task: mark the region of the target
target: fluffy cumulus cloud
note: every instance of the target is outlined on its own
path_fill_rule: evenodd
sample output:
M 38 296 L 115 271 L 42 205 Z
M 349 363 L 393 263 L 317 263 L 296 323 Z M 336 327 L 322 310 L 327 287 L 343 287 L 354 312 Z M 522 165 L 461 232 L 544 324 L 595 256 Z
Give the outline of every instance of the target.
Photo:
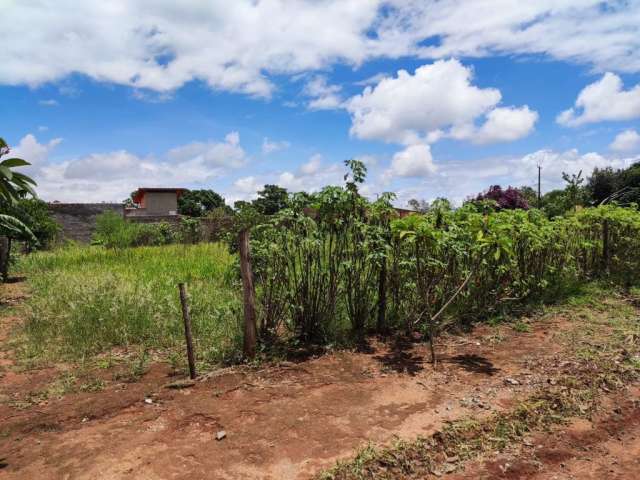
M 433 174 L 436 170 L 436 166 L 434 165 L 429 145 L 423 144 L 415 144 L 407 147 L 393 156 L 390 169 L 386 173 L 387 177 L 399 176 L 400 177 L 421 177 Z
M 215 89 L 238 91 L 257 96 L 269 96 L 274 88 L 267 74 L 295 73 L 321 68 L 339 59 L 356 65 L 367 57 L 366 32 L 376 22 L 380 2 L 373 0 L 326 0 L 321 2 L 272 0 L 261 2 L 242 0 L 230 2 L 175 1 L 119 0 L 111 2 L 39 1 L 33 3 L 11 2 L 2 8 L 0 19 L 1 64 L 0 83 L 34 85 L 63 78 L 71 73 L 83 73 L 97 80 L 167 92 L 195 79 L 202 80 Z
M 32 134 L 27 134 L 22 138 L 17 146 L 11 152 L 13 156 L 27 160 L 32 165 L 26 169 L 30 174 L 41 169 L 47 164 L 50 153 L 54 150 L 54 148 L 62 142 L 62 138 L 55 138 L 44 144 L 39 143 L 36 137 Z
M 274 90 L 273 75 L 294 74 L 325 69 L 338 62 L 356 66 L 371 58 L 411 56 L 432 59 L 456 56 L 479 57 L 497 54 L 543 54 L 551 58 L 587 64 L 599 70 L 640 72 L 640 9 L 637 2 L 588 0 L 577 0 L 524 2 L 517 0 L 442 1 L 430 0 L 286 0 L 215 2 L 159 0 L 116 0 L 108 2 L 79 2 L 71 0 L 37 0 L 32 2 L 4 2 L 0 8 L 0 83 L 37 85 L 63 79 L 73 73 L 84 74 L 96 80 L 163 92 L 171 91 L 193 80 L 201 80 L 214 89 L 243 92 L 251 95 L 270 96 Z
M 247 157 L 240 144 L 238 132 L 230 132 L 222 142 L 196 142 L 175 148 L 158 158 L 152 156 L 141 157 L 125 150 L 89 154 L 56 162 L 51 159 L 51 154 L 62 139 L 54 139 L 46 143 L 40 143 L 34 135 L 28 133 L 19 143 L 14 153 L 30 161 L 33 165 L 25 168 L 25 172 L 31 174 L 38 183 L 38 192 L 45 200 L 76 201 L 88 202 L 95 201 L 118 201 L 124 198 L 141 183 L 152 186 L 179 186 L 205 184 L 240 167 L 246 163 Z
M 478 127 L 474 125 L 469 125 L 457 126 L 452 129 L 450 136 L 453 138 L 471 140 L 473 143 L 480 144 L 515 141 L 526 136 L 533 130 L 538 118 L 538 113 L 529 109 L 526 105 L 520 108 L 514 107 L 498 107 L 493 109 L 486 114 L 486 119 L 483 124 Z
M 480 88 L 472 84 L 473 71 L 454 59 L 437 61 L 417 68 L 413 74 L 400 69 L 396 77 L 385 77 L 375 86 L 367 86 L 362 93 L 351 98 L 345 106 L 352 116 L 352 126 L 350 132 L 353 136 L 364 139 L 375 139 L 404 144 L 435 141 L 443 136 L 469 140 L 478 143 L 486 143 L 515 140 L 530 134 L 539 115 L 527 107 L 498 107 L 501 97 L 500 91 L 492 88 Z M 480 117 L 481 125 L 475 125 Z
M 601 79 L 585 87 L 579 94 L 573 107 L 562 112 L 557 118 L 557 122 L 563 125 L 573 127 L 589 123 L 604 121 L 613 121 L 628 120 L 640 117 L 640 83 L 625 91 L 621 78 L 614 73 L 606 72 Z
M 610 149 L 617 152 L 631 152 L 640 150 L 640 135 L 634 130 L 630 129 L 622 132 L 618 134 L 610 145 Z

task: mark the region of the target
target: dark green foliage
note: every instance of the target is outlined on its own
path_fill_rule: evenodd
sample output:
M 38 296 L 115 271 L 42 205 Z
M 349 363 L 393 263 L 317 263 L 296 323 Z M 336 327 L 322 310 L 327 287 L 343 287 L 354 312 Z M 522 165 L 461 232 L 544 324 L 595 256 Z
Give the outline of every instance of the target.
M 19 200 L 16 204 L 9 208 L 13 215 L 26 225 L 34 236 L 22 233 L 12 235 L 15 239 L 24 241 L 29 249 L 36 248 L 49 248 L 56 238 L 60 230 L 60 226 L 51 216 L 46 202 L 35 198 L 27 198 Z
M 549 219 L 557 216 L 561 216 L 571 209 L 572 206 L 565 190 L 556 189 L 545 193 L 542 197 L 542 209 Z
M 287 207 L 288 205 L 288 194 L 286 189 L 276 185 L 266 184 L 262 190 L 258 192 L 258 198 L 252 202 L 254 207 L 260 214 L 267 215 L 272 215 Z
M 194 217 L 200 217 L 215 209 L 225 207 L 225 201 L 223 197 L 217 193 L 211 190 L 191 190 L 183 193 L 178 199 L 178 214 Z
M 589 194 L 590 200 L 593 205 L 598 205 L 604 202 L 610 202 L 614 201 L 622 205 L 629 205 L 632 203 L 640 204 L 640 162 L 637 162 L 626 169 L 613 169 L 609 167 L 601 169 L 596 168 L 588 180 L 586 188 Z

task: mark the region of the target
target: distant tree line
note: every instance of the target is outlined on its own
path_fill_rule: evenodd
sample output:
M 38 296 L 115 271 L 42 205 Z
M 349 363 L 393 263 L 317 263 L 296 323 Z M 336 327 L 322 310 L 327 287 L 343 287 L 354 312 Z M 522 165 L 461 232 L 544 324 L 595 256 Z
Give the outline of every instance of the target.
M 585 179 L 581 170 L 576 174 L 563 173 L 562 177 L 565 183 L 564 188 L 556 189 L 546 192 L 539 200 L 536 190 L 529 186 L 503 188 L 499 185 L 493 185 L 486 190 L 468 199 L 465 203 L 482 203 L 498 210 L 509 209 L 521 209 L 540 208 L 550 218 L 560 216 L 583 207 L 594 206 L 609 203 L 614 203 L 620 206 L 640 206 L 640 161 L 627 168 L 614 169 L 610 167 L 594 169 L 590 176 Z M 411 199 L 408 203 L 409 207 L 419 213 L 426 213 L 435 208 L 451 207 L 447 199 L 439 198 L 430 203 L 425 200 Z

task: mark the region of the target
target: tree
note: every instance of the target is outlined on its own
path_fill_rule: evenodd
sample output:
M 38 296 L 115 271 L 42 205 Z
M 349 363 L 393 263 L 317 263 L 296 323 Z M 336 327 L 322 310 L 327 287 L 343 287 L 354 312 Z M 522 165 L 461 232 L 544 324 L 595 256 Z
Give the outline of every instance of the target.
M 587 181 L 586 188 L 591 202 L 597 205 L 603 202 L 607 199 L 622 187 L 620 179 L 620 170 L 617 171 L 610 167 L 600 169 L 596 167 Z
M 581 186 L 584 181 L 584 178 L 582 178 L 582 169 L 576 174 L 569 174 L 565 172 L 562 173 L 562 178 L 567 184 L 565 188 L 566 193 L 572 207 L 573 207 L 576 211 L 579 203 L 584 203 L 585 196 L 585 192 L 583 187 Z
M 0 161 L 0 275 L 3 281 L 7 281 L 11 244 L 11 239 L 17 236 L 26 236 L 35 240 L 33 233 L 12 211 L 19 200 L 29 195 L 36 196 L 33 186 L 37 185 L 33 179 L 13 169 L 30 165 L 27 161 L 15 157 Z M 7 155 L 10 151 L 9 145 L 0 137 L 0 158 Z
M 510 186 L 504 191 L 500 185 L 493 185 L 486 191 L 477 195 L 475 201 L 479 202 L 488 200 L 496 202 L 497 209 L 522 209 L 526 210 L 529 209 L 529 205 L 525 197 L 521 194 L 519 190 Z
M 429 211 L 430 205 L 426 200 L 422 199 L 417 199 L 413 198 L 408 201 L 408 206 L 413 210 L 420 213 L 425 213 Z
M 545 193 L 542 197 L 542 209 L 548 218 L 551 218 L 564 215 L 572 206 L 565 190 L 563 189 L 557 189 Z
M 430 207 L 430 211 L 436 211 L 444 213 L 452 210 L 452 206 L 450 201 L 446 198 L 442 197 L 438 197 L 431 203 Z
M 620 185 L 624 190 L 617 199 L 620 204 L 627 205 L 631 203 L 635 203 L 640 206 L 640 162 L 636 162 L 626 169 L 620 172 Z
M 200 217 L 217 208 L 221 208 L 225 206 L 225 201 L 223 197 L 214 191 L 209 189 L 205 189 L 203 190 L 191 190 L 183 193 L 178 200 L 178 213 L 188 216 L 196 217 Z
M 253 205 L 258 212 L 264 215 L 272 215 L 287 207 L 289 202 L 289 196 L 286 189 L 277 185 L 269 184 L 265 184 L 263 190 L 258 192 L 258 198 L 253 201 Z
M 529 206 L 533 205 L 537 205 L 538 200 L 537 197 L 537 192 L 532 187 L 528 186 L 521 186 L 516 189 L 520 194 L 527 202 Z
M 603 203 L 607 203 L 616 202 L 621 205 L 629 205 L 633 203 L 640 204 L 640 162 L 638 162 L 625 169 L 619 169 L 615 170 L 610 167 L 600 169 L 596 168 L 588 179 L 585 192 L 591 204 L 596 205 Z

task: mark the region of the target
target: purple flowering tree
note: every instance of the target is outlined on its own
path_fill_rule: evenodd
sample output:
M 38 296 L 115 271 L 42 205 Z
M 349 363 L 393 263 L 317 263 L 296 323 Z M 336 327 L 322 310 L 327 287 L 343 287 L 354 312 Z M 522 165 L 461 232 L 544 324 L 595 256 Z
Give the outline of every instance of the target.
M 510 186 L 506 189 L 503 190 L 500 185 L 493 185 L 486 191 L 478 195 L 475 200 L 477 201 L 492 200 L 496 202 L 499 209 L 522 209 L 529 210 L 529 205 L 526 199 L 519 190 Z

